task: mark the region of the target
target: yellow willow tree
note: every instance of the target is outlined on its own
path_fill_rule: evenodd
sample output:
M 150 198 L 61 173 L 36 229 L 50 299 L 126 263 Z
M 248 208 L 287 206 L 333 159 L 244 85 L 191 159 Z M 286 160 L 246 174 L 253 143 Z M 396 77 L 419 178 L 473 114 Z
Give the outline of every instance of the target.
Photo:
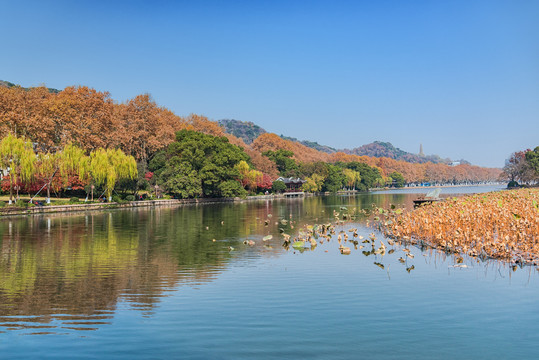
M 345 182 L 349 189 L 353 187 L 354 191 L 357 183 L 361 182 L 361 177 L 359 172 L 349 169 L 345 168 L 344 170 L 343 168 L 343 173 L 345 176 Z
M 106 149 L 99 148 L 91 153 L 89 158 L 87 170 L 93 184 L 100 186 L 104 186 L 106 195 L 109 202 L 112 200 L 112 193 L 116 184 L 120 180 L 127 179 L 131 180 L 137 177 L 138 174 L 136 162 L 134 157 L 124 154 L 120 149 Z M 93 188 L 92 190 L 92 201 L 93 199 Z
M 59 158 L 58 154 L 47 153 L 39 154 L 38 159 L 37 168 L 38 166 L 38 173 L 43 176 L 47 180 L 45 185 L 47 190 L 47 196 L 46 203 L 50 203 L 50 194 L 51 184 L 53 179 L 55 175 L 58 170 L 58 166 Z
M 38 169 L 39 174 L 45 177 L 46 181 L 47 195 L 46 203 L 50 203 L 50 191 L 52 182 L 56 174 L 59 172 L 62 177 L 64 184 L 66 184 L 70 174 L 77 173 L 82 180 L 86 173 L 86 163 L 84 150 L 68 142 L 61 151 L 53 154 L 49 153 L 42 154 L 39 156 Z
M 27 182 L 31 180 L 35 172 L 35 167 L 36 155 L 33 150 L 32 143 L 22 138 L 18 138 L 10 133 L 0 142 L 0 166 L 4 169 L 8 169 L 10 178 L 10 198 L 9 202 L 11 205 L 13 198 L 13 185 L 17 183 L 19 179 L 23 182 Z M 18 197 L 18 188 L 17 186 L 17 199 Z

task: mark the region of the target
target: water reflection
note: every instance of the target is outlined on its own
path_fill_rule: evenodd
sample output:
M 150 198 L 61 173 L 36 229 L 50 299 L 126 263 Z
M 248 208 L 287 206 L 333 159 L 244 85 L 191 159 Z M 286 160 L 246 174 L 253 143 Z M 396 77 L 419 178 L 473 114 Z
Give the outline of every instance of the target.
M 380 207 L 388 207 L 392 204 L 411 207 L 414 196 L 404 193 L 364 194 L 352 196 L 333 196 L 298 199 L 177 207 L 167 207 L 88 213 L 70 216 L 60 215 L 4 219 L 0 220 L 0 331 L 17 330 L 27 334 L 68 333 L 75 331 L 93 331 L 112 324 L 120 302 L 143 316 L 152 316 L 163 297 L 181 285 L 195 286 L 213 280 L 232 263 L 236 266 L 249 265 L 255 259 L 284 255 L 281 233 L 294 234 L 307 224 L 329 222 L 334 219 L 333 211 L 345 205 L 350 209 L 370 209 L 373 203 Z M 389 274 L 389 268 L 381 262 L 383 258 L 373 252 L 375 264 Z M 362 227 L 366 218 L 358 217 L 355 222 L 364 235 L 372 230 Z M 415 268 L 405 259 L 405 268 L 409 272 Z M 245 239 L 254 240 L 255 246 L 243 245 Z M 274 237 L 266 243 L 261 239 L 269 234 Z

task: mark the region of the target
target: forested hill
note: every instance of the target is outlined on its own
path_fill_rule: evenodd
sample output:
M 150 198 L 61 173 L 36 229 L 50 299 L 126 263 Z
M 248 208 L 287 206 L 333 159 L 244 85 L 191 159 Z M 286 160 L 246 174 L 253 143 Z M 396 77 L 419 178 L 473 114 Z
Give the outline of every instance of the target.
M 325 153 L 331 154 L 336 152 L 339 151 L 331 147 L 324 145 L 319 144 L 319 143 L 307 140 L 305 140 L 301 141 L 296 138 L 286 136 L 281 134 L 280 137 L 286 140 L 297 142 L 303 145 Z
M 285 140 L 295 142 L 324 153 L 331 154 L 338 152 L 343 152 L 347 154 L 380 158 L 385 157 L 397 160 L 405 161 L 411 163 L 424 163 L 431 162 L 437 164 L 449 164 L 453 162 L 448 157 L 444 159 L 437 155 L 422 155 L 410 153 L 395 147 L 391 143 L 378 141 L 355 148 L 340 150 L 308 140 L 300 140 L 296 138 L 287 136 L 281 134 L 280 137 Z M 255 139 L 261 135 L 267 133 L 265 129 L 251 122 L 229 119 L 218 120 L 219 125 L 223 128 L 225 132 L 240 138 L 247 144 L 252 144 Z M 470 163 L 464 160 L 460 160 L 461 165 Z
M 17 86 L 19 86 L 15 84 L 7 81 L 1 80 L 0 81 L 0 86 L 6 87 L 9 88 Z M 56 94 L 59 93 L 61 90 L 56 89 L 52 88 L 47 88 L 48 92 Z M 31 88 L 24 88 L 24 87 L 21 89 L 28 90 Z
M 216 121 L 223 128 L 226 133 L 233 135 L 243 140 L 246 144 L 250 144 L 261 135 L 268 132 L 266 130 L 252 122 L 243 121 L 231 119 L 224 119 Z M 330 154 L 337 152 L 337 150 L 328 146 L 322 145 L 312 141 L 304 140 L 302 141 L 295 138 L 283 135 L 280 135 L 281 138 L 291 141 L 296 142 L 313 149 Z
M 393 158 L 391 159 L 406 161 L 412 163 L 424 163 L 428 162 L 437 163 L 443 163 L 448 164 L 452 162 L 450 159 L 443 159 L 436 155 L 420 155 L 407 152 L 393 146 L 391 143 L 387 142 L 375 141 L 375 142 L 358 147 L 350 150 L 345 148 L 343 152 L 350 154 L 363 156 L 382 157 Z
M 246 144 L 250 144 L 258 137 L 262 134 L 266 133 L 266 130 L 255 124 L 251 122 L 247 122 L 231 119 L 221 119 L 223 120 L 218 120 L 218 124 L 223 128 L 225 132 L 233 135 L 243 140 Z

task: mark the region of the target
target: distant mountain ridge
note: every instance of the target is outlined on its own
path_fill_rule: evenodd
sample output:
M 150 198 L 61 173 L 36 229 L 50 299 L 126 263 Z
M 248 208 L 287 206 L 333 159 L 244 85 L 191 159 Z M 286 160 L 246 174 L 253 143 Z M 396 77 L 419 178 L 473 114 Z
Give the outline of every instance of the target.
M 220 126 L 224 129 L 224 131 L 237 137 L 242 139 L 246 144 L 250 144 L 259 136 L 267 132 L 266 130 L 252 122 L 236 120 L 234 119 L 222 119 L 217 121 Z M 297 142 L 310 148 L 330 154 L 338 151 L 331 147 L 319 144 L 316 142 L 305 140 L 300 140 L 296 138 L 280 135 L 280 137 L 286 140 Z
M 375 141 L 372 143 L 368 144 L 352 149 L 344 149 L 343 152 L 355 155 L 377 157 L 385 157 L 397 160 L 401 160 L 412 163 L 423 163 L 427 162 L 440 163 L 444 163 L 448 164 L 452 162 L 450 159 L 443 159 L 436 155 L 422 155 L 410 153 L 395 147 L 389 142 Z
M 464 164 L 471 164 L 465 160 L 453 161 L 448 158 L 442 158 L 437 155 L 422 155 L 410 153 L 396 147 L 388 142 L 377 141 L 351 149 L 337 149 L 308 140 L 298 140 L 297 138 L 281 135 L 279 136 L 283 139 L 296 142 L 319 151 L 331 154 L 337 152 L 343 152 L 347 154 L 375 157 L 385 157 L 397 160 L 400 160 L 412 163 L 424 163 L 429 162 L 447 164 L 457 163 Z M 218 120 L 218 124 L 228 133 L 240 138 L 247 144 L 252 144 L 257 137 L 267 132 L 265 129 L 251 122 L 247 122 L 231 119 Z
M 6 87 L 9 88 L 17 86 L 20 86 L 18 85 L 7 81 L 1 80 L 0 81 L 0 86 Z M 55 93 L 55 94 L 60 92 L 62 91 L 57 89 L 51 88 L 47 88 L 47 90 L 51 93 Z M 31 88 L 26 88 L 22 87 L 22 89 L 27 90 Z

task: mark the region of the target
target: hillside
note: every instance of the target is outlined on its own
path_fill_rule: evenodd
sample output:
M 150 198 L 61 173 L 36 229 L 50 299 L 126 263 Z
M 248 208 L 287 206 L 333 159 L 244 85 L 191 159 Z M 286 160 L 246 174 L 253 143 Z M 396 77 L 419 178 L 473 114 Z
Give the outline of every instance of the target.
M 430 162 L 437 164 L 450 164 L 454 161 L 448 158 L 442 158 L 437 155 L 422 155 L 410 153 L 396 147 L 388 142 L 377 141 L 351 149 L 337 149 L 308 140 L 301 140 L 281 134 L 280 137 L 285 140 L 298 143 L 308 148 L 313 149 L 328 154 L 333 154 L 337 152 L 342 152 L 346 154 L 373 157 L 379 158 L 384 157 L 397 160 L 420 164 Z M 254 123 L 231 119 L 222 119 L 217 122 L 223 128 L 225 132 L 243 140 L 247 144 L 252 144 L 260 135 L 268 133 L 267 131 Z M 461 164 L 470 164 L 467 160 L 457 160 Z
M 263 134 L 267 133 L 266 130 L 252 122 L 243 121 L 232 119 L 222 119 L 217 121 L 219 125 L 223 128 L 226 133 L 233 135 L 243 140 L 247 144 L 252 144 L 254 140 Z M 299 143 L 309 148 L 330 154 L 337 152 L 337 150 L 328 146 L 319 144 L 316 142 L 305 140 L 301 141 L 296 138 L 280 135 L 281 139 Z
M 233 135 L 243 140 L 246 144 L 250 144 L 258 137 L 266 132 L 266 130 L 255 124 L 251 122 L 246 122 L 233 119 L 221 119 L 223 120 L 218 120 L 218 124 L 223 128 L 225 132 Z
M 1 86 L 9 88 L 15 87 L 20 85 L 18 85 L 7 81 L 1 80 L 0 80 L 0 86 Z M 48 93 L 52 93 L 56 94 L 60 92 L 61 90 L 56 89 L 52 88 L 48 88 L 46 89 L 50 92 Z M 21 87 L 22 89 L 27 90 L 31 89 L 32 88 L 27 88 Z
M 323 152 L 330 154 L 337 152 L 338 150 L 328 146 L 319 144 L 316 142 L 305 140 L 301 141 L 296 138 L 286 136 L 281 134 L 280 137 L 286 140 L 297 142 L 307 147 Z
M 406 161 L 412 163 L 424 163 L 428 162 L 448 164 L 452 162 L 450 159 L 443 159 L 436 155 L 420 155 L 407 152 L 395 147 L 391 143 L 387 142 L 376 141 L 353 149 L 344 149 L 343 152 L 355 155 L 377 157 L 385 157 L 397 160 Z

